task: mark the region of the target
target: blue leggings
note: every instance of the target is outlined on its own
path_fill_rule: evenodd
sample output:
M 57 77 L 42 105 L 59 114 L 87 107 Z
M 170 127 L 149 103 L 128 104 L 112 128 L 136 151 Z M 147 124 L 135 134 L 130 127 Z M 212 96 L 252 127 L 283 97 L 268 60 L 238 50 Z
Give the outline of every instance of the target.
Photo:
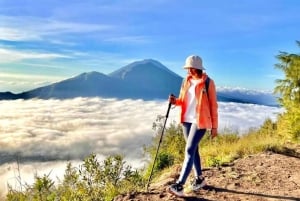
M 184 137 L 186 142 L 185 151 L 185 157 L 180 175 L 180 176 L 177 182 L 183 185 L 184 185 L 190 172 L 191 172 L 192 167 L 194 167 L 194 172 L 195 177 L 202 175 L 201 162 L 200 156 L 199 154 L 198 145 L 204 135 L 206 131 L 206 129 L 199 129 L 197 128 L 197 124 L 184 122 L 182 125 Z

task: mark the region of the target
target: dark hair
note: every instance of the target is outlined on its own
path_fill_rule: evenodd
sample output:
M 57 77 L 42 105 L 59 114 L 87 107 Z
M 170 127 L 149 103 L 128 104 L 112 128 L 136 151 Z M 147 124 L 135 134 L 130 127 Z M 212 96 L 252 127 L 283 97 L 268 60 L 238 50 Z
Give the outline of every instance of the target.
M 196 69 L 197 74 L 200 76 L 204 73 L 203 72 L 201 69 Z

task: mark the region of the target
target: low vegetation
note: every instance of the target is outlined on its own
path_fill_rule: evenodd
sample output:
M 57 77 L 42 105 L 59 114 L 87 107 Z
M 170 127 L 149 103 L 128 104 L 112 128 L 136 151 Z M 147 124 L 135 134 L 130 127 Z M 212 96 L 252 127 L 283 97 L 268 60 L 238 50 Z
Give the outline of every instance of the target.
M 145 156 L 149 159 L 149 164 L 144 170 L 135 170 L 128 166 L 121 155 L 110 156 L 102 162 L 98 161 L 94 153 L 85 159 L 80 167 L 74 167 L 69 163 L 66 168 L 64 178 L 56 184 L 49 177 L 49 175 L 40 176 L 36 175 L 33 185 L 27 185 L 20 190 L 16 190 L 10 187 L 6 198 L 10 201 L 34 200 L 41 201 L 63 200 L 98 201 L 111 201 L 116 195 L 127 192 L 138 191 L 143 191 L 145 188 L 153 166 L 152 162 L 155 156 L 161 133 L 163 117 L 158 117 L 157 121 L 152 125 L 157 134 L 150 145 L 144 147 Z M 269 150 L 280 152 L 284 152 L 287 144 L 300 144 L 300 55 L 282 52 L 278 57 L 280 63 L 275 66 L 284 72 L 286 79 L 277 80 L 277 86 L 274 93 L 280 94 L 279 104 L 285 108 L 285 112 L 279 115 L 276 122 L 267 119 L 259 129 L 255 129 L 249 130 L 247 134 L 240 135 L 236 132 L 229 130 L 221 131 L 218 137 L 212 140 L 207 134 L 201 142 L 200 149 L 202 158 L 203 166 L 219 166 L 245 156 Z M 176 164 L 181 164 L 184 156 L 184 141 L 180 125 L 172 123 L 165 131 L 156 162 L 153 169 L 153 180 L 160 175 L 163 170 Z
M 57 185 L 54 185 L 54 181 L 49 178 L 49 175 L 39 176 L 35 175 L 35 182 L 31 185 L 25 186 L 25 191 L 15 191 L 11 187 L 7 195 L 7 200 L 21 201 L 25 200 L 40 201 L 60 200 L 65 201 L 74 200 L 72 201 L 112 200 L 115 195 L 137 189 L 144 184 L 142 176 L 137 170 L 133 170 L 130 166 L 126 165 L 122 156 L 118 155 L 107 157 L 101 164 L 97 159 L 95 154 L 92 154 L 85 159 L 80 167 L 74 167 L 69 163 L 66 168 L 63 180 Z

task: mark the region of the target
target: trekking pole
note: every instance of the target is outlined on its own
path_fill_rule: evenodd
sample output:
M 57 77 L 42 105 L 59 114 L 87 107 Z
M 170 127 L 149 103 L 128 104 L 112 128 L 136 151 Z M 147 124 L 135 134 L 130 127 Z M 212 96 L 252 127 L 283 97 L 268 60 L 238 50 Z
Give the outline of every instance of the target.
M 146 189 L 148 192 L 148 190 L 152 176 L 154 167 L 157 157 L 161 142 L 162 142 L 162 140 L 165 128 L 168 116 L 169 116 L 169 112 L 172 104 L 170 103 L 172 102 L 169 102 L 167 112 L 165 118 L 164 124 L 162 130 L 159 142 L 156 152 L 152 167 L 150 175 L 147 183 Z M 170 95 L 173 96 L 173 94 Z

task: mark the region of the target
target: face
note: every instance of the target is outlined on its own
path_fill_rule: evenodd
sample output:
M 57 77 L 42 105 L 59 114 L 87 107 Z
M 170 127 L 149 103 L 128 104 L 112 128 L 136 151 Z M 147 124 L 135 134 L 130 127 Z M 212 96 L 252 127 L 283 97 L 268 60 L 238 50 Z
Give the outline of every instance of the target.
M 201 78 L 202 74 L 202 71 L 198 69 L 192 68 L 188 68 L 188 74 L 195 78 Z

